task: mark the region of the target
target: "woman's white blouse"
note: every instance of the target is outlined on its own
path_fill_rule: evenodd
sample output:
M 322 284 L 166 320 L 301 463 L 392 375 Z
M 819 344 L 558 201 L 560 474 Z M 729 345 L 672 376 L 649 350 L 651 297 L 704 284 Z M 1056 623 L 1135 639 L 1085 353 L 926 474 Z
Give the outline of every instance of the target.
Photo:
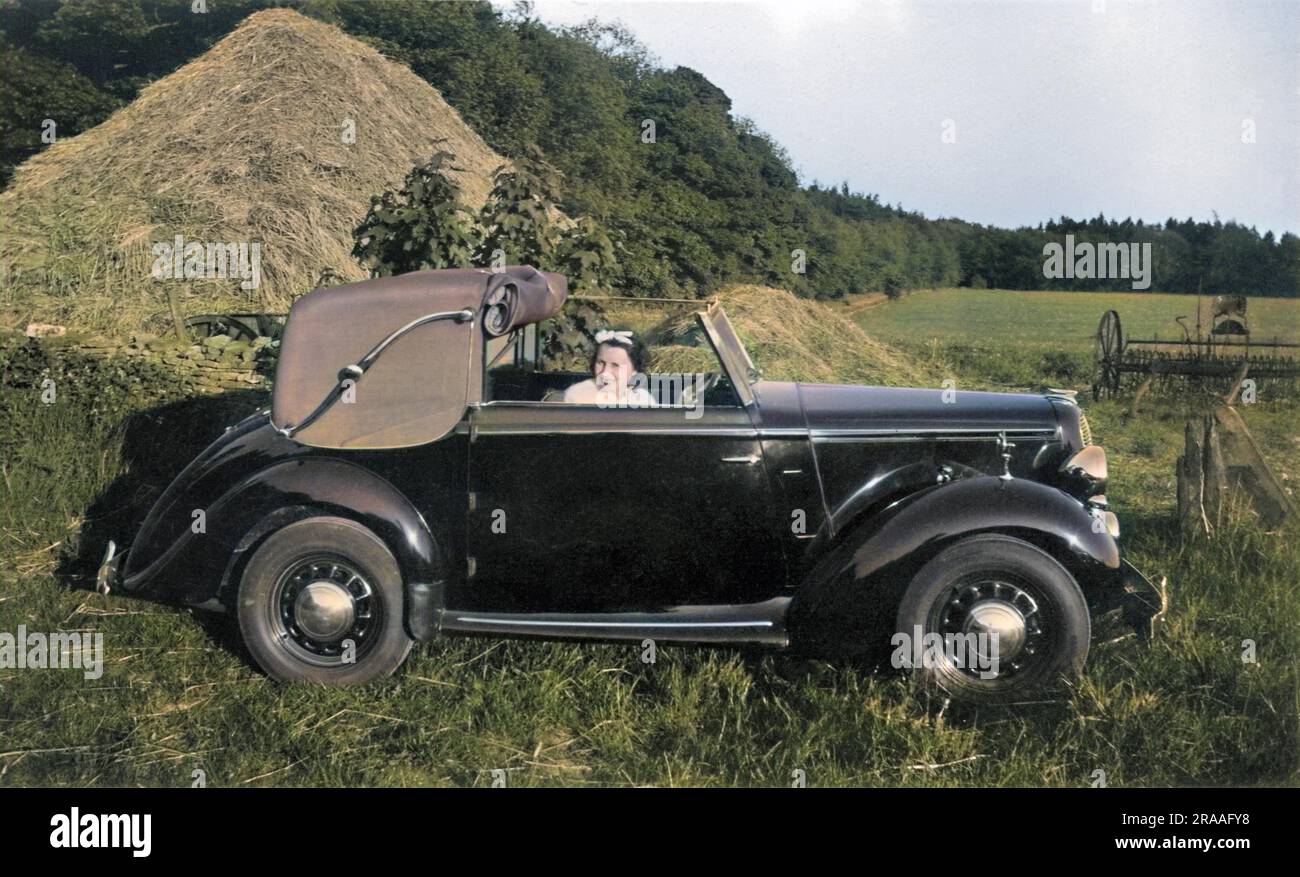
M 643 387 L 627 387 L 622 394 L 617 395 L 611 390 L 597 392 L 594 379 L 588 379 L 566 388 L 562 402 L 569 403 L 603 405 L 609 407 L 627 407 L 631 408 L 652 407 L 656 404 L 651 394 Z

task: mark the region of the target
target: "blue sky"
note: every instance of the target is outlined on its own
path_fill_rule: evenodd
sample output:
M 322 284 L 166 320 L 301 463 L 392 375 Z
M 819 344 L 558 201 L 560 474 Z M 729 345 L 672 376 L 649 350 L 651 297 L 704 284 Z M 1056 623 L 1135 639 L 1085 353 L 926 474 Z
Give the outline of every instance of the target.
M 976 2 L 892 0 L 781 2 L 587 2 L 539 0 L 535 13 L 549 24 L 574 24 L 592 17 L 625 23 L 665 65 L 694 67 L 729 94 L 735 113 L 749 117 L 787 149 L 803 181 L 840 182 L 933 217 L 952 216 L 999 226 L 1033 224 L 1059 215 L 1211 219 L 1212 213 L 1266 230 L 1300 232 L 1300 0 L 1196 2 L 1085 0 L 1058 2 Z

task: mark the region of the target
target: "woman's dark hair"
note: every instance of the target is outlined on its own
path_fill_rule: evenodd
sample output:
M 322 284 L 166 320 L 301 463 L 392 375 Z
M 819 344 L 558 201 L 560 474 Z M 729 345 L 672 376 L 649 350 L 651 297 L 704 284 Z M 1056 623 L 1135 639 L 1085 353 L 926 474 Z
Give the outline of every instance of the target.
M 610 346 L 617 347 L 626 351 L 635 371 L 641 373 L 645 371 L 647 356 L 647 348 L 638 335 L 633 332 L 631 344 L 621 339 L 616 340 L 612 339 L 596 344 L 589 359 L 589 366 L 588 371 L 594 373 L 596 359 L 602 346 Z

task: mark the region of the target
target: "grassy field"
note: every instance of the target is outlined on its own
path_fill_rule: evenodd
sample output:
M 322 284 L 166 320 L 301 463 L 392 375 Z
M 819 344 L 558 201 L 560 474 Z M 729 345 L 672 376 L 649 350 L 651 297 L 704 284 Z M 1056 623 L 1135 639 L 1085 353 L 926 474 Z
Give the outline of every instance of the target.
M 1194 335 L 1198 303 L 1195 296 L 1160 294 L 1044 292 L 960 289 L 942 289 L 914 293 L 888 305 L 861 310 L 857 321 L 879 340 L 892 344 L 926 344 L 937 338 L 943 344 L 966 344 L 984 347 L 1029 346 L 1040 349 L 1057 349 L 1091 353 L 1099 321 L 1106 310 L 1118 310 L 1126 336 L 1175 340 L 1184 337 L 1174 317 L 1185 316 Z M 1253 298 L 1248 301 L 1248 318 L 1259 339 L 1300 342 L 1300 299 Z M 1208 327 L 1211 298 L 1201 298 L 1202 320 Z
M 1196 327 L 1197 297 L 1162 294 L 1037 292 L 995 290 L 945 289 L 917 292 L 880 306 L 846 308 L 853 320 L 877 340 L 904 350 L 919 360 L 956 378 L 970 375 L 1003 388 L 1029 388 L 1048 384 L 1083 389 L 1091 385 L 1095 358 L 1095 335 L 1103 312 L 1113 309 L 1119 312 L 1125 337 L 1177 340 L 1184 336 L 1174 317 L 1185 316 L 1194 336 Z M 1256 340 L 1300 341 L 1300 300 L 1256 298 L 1248 302 L 1248 315 Z M 1210 297 L 1200 300 L 1203 324 L 1210 325 Z
M 250 667 L 221 623 L 185 612 L 86 591 L 100 538 L 146 504 L 194 449 L 255 398 L 183 403 L 120 420 L 12 394 L 2 407 L 8 437 L 0 518 L 0 630 L 92 631 L 104 634 L 106 657 L 102 678 L 87 680 L 80 671 L 0 670 L 0 785 L 190 785 L 200 769 L 209 785 L 489 785 L 494 770 L 506 770 L 510 785 L 788 785 L 800 769 L 810 785 L 1089 786 L 1103 770 L 1109 786 L 1284 784 L 1300 782 L 1300 567 L 1294 534 L 1265 534 L 1244 515 L 1211 546 L 1182 543 L 1172 522 L 1173 473 L 1184 417 L 1205 401 L 1179 394 L 1154 397 L 1134 421 L 1121 400 L 1086 405 L 1097 437 L 1111 455 L 1111 499 L 1123 523 L 1125 551 L 1141 568 L 1170 580 L 1172 607 L 1167 632 L 1149 647 L 1104 626 L 1098 630 L 1086 675 L 1061 695 L 1010 709 L 978 710 L 923 701 L 895 674 L 865 665 L 704 648 L 661 648 L 657 664 L 642 664 L 634 647 L 449 640 L 418 649 L 393 679 L 352 690 L 277 686 Z M 1000 303 L 993 293 L 922 293 L 863 312 L 860 320 L 883 337 L 957 371 L 963 386 L 1007 386 L 1054 379 L 1037 369 L 1066 326 L 1083 346 L 1105 298 L 1138 315 L 1133 296 L 1015 295 L 1040 324 L 1007 320 L 970 302 Z M 1300 407 L 1293 398 L 1267 397 L 1242 412 L 1279 472 L 1292 485 L 1300 474 Z M 925 326 L 937 341 L 916 343 L 907 326 Z M 1256 663 L 1241 659 L 1246 639 L 1256 643 Z M 998 324 L 1015 331 L 1013 342 L 993 335 Z

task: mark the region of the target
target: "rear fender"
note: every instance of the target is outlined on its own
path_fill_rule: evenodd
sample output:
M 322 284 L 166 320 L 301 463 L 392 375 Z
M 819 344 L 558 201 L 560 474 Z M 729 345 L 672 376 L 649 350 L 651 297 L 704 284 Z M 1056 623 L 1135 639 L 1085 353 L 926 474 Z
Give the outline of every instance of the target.
M 420 514 L 390 483 L 360 466 L 342 460 L 311 458 L 285 461 L 255 472 L 224 493 L 205 509 L 205 532 L 195 534 L 189 527 L 161 556 L 122 583 L 129 593 L 158 601 L 218 609 L 232 606 L 244 560 L 266 535 L 294 521 L 316 515 L 332 515 L 352 519 L 374 531 L 396 557 L 409 595 L 413 586 L 435 587 L 439 592 L 446 575 L 446 558 Z M 186 508 L 184 501 L 174 504 L 178 508 Z

